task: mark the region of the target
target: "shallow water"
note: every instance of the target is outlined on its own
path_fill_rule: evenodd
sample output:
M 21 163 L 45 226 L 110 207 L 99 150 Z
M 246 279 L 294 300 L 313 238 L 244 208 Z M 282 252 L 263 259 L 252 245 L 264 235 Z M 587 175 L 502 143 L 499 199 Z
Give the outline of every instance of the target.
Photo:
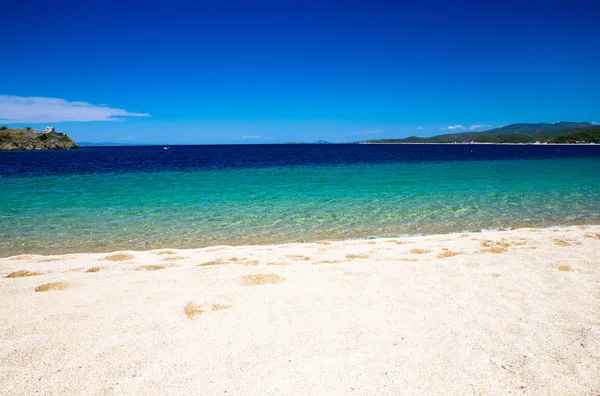
M 165 151 L 161 147 L 89 148 L 73 151 L 0 153 L 0 254 L 90 252 L 167 247 L 181 248 L 225 244 L 271 243 L 447 232 L 479 229 L 600 223 L 600 146 L 405 145 L 272 145 L 268 146 L 177 146 Z

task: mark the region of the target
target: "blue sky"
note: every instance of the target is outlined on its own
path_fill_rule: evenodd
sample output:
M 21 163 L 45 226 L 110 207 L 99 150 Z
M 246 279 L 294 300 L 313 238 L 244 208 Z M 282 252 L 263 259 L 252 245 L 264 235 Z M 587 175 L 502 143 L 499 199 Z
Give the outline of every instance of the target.
M 0 64 L 0 124 L 42 126 L 53 125 L 80 141 L 154 143 L 255 143 L 326 140 L 333 142 L 408 136 L 428 136 L 449 131 L 481 130 L 516 122 L 600 121 L 600 1 L 389 1 L 291 1 L 101 2 L 92 0 L 72 2 L 17 1 L 4 4 L 0 40 L 4 60 Z

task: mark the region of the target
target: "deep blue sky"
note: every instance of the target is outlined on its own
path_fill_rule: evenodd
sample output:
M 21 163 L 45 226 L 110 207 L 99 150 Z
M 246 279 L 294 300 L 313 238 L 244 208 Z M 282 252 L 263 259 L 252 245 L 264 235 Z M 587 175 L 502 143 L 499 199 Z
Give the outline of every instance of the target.
M 479 130 L 515 122 L 600 121 L 600 1 L 485 1 L 469 2 L 285 1 L 113 2 L 100 1 L 44 2 L 21 0 L 2 4 L 0 95 L 11 95 L 0 103 L 0 118 L 13 120 L 11 125 L 55 126 L 81 141 L 125 141 L 159 143 L 249 143 L 277 141 L 344 141 L 415 135 L 426 136 L 445 132 L 440 128 L 480 125 Z M 87 113 L 93 106 L 74 106 L 66 102 L 83 102 L 150 116 L 123 117 L 118 121 L 57 122 L 75 119 L 102 119 Z M 64 99 L 48 110 L 48 99 L 31 99 L 25 107 L 13 103 L 23 101 L 15 96 Z

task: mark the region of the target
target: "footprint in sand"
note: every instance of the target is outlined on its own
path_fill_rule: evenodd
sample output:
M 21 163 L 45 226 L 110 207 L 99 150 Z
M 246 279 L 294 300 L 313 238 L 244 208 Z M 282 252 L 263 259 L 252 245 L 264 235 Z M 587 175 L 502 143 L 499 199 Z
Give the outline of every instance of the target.
M 214 260 L 202 263 L 197 265 L 197 266 L 201 267 L 205 266 L 209 266 L 222 265 L 227 263 L 222 259 L 217 259 L 215 260 Z
M 574 271 L 573 268 L 567 265 L 562 265 L 557 267 L 558 270 L 564 272 L 572 272 Z
M 430 253 L 431 251 L 431 250 L 415 248 L 416 249 L 411 249 L 409 252 L 413 254 L 423 254 Z
M 339 260 L 321 260 L 317 262 L 312 263 L 315 264 L 339 264 L 342 262 Z
M 203 314 L 205 311 L 201 309 L 201 307 L 193 303 L 193 301 L 190 301 L 184 308 L 184 312 L 188 317 L 188 318 L 193 320 L 196 316 Z
M 212 312 L 213 311 L 218 311 L 230 309 L 233 306 L 229 304 L 219 304 L 215 303 L 211 305 Z
M 445 250 L 437 255 L 438 258 L 447 258 L 455 256 L 462 254 L 461 252 L 454 252 L 449 250 Z
M 245 286 L 253 286 L 273 284 L 280 283 L 286 279 L 276 274 L 271 273 L 269 274 L 253 274 L 240 277 L 239 280 L 240 283 Z
M 357 259 L 366 259 L 370 257 L 369 254 L 363 253 L 359 253 L 355 254 L 348 254 L 346 255 L 346 259 L 350 260 Z
M 29 271 L 23 270 L 19 270 L 21 271 L 16 271 L 9 274 L 4 278 L 18 278 L 23 277 L 36 276 L 43 275 L 42 273 L 38 272 Z
M 125 261 L 133 259 L 134 257 L 133 255 L 124 253 L 116 253 L 118 254 L 114 254 L 104 257 L 103 260 L 106 260 L 116 262 Z
M 489 253 L 500 254 L 505 252 L 509 249 L 507 247 L 497 246 L 496 247 L 492 247 L 487 249 L 482 249 L 481 252 L 484 253 Z
M 507 251 L 509 246 L 511 244 L 503 240 L 494 242 L 495 241 L 488 240 L 484 240 L 480 242 L 480 243 L 482 247 L 487 248 L 480 251 L 482 253 L 490 253 L 499 254 L 503 253 Z
M 144 265 L 146 266 L 141 266 L 135 269 L 138 270 L 142 270 L 151 271 L 160 270 L 166 268 L 164 265 Z
M 162 260 L 164 261 L 174 261 L 186 259 L 188 257 L 178 256 L 170 256 L 172 257 L 167 257 Z
M 311 259 L 311 258 L 307 256 L 301 255 L 291 254 L 293 255 L 287 255 L 287 257 L 294 260 L 305 261 L 310 261 Z
M 41 286 L 36 287 L 35 291 L 37 292 L 58 291 L 65 290 L 71 287 L 70 283 L 64 282 L 53 282 L 55 283 L 50 283 L 39 285 Z
M 582 244 L 576 241 L 560 239 L 555 239 L 554 241 L 555 245 L 560 246 L 566 246 L 579 245 Z
M 184 308 L 184 312 L 189 319 L 193 320 L 199 315 L 203 314 L 207 311 L 201 306 L 196 304 L 191 300 Z M 232 304 L 224 304 L 214 303 L 209 307 L 213 311 L 219 311 L 226 310 L 232 308 Z

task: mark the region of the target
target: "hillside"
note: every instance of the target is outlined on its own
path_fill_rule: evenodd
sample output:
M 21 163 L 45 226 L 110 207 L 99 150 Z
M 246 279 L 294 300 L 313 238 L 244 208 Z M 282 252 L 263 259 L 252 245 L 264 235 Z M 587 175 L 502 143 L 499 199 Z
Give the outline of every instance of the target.
M 45 133 L 29 128 L 12 128 L 0 127 L 0 151 L 19 150 L 55 150 L 74 149 L 79 147 L 72 139 L 65 135 L 59 134 Z
M 511 124 L 506 126 L 485 131 L 485 133 L 494 135 L 503 134 L 511 134 L 515 133 L 522 134 L 532 134 L 545 131 L 548 132 L 563 131 L 569 129 L 574 129 L 590 127 L 594 125 L 588 122 L 561 122 L 563 121 L 549 124 L 547 123 L 541 123 L 529 124 L 525 123 Z
M 551 140 L 550 139 L 550 143 L 576 143 L 580 142 L 591 143 L 600 143 L 600 126 L 595 127 L 579 129 L 574 131 L 566 133 Z
M 418 137 L 413 136 L 401 139 L 387 139 L 371 140 L 366 143 L 468 143 L 472 142 L 477 143 L 532 143 L 539 142 L 541 143 L 552 142 L 573 131 L 588 130 L 593 131 L 599 129 L 590 123 L 584 122 L 560 122 L 553 124 L 512 124 L 501 128 L 497 128 L 482 132 L 468 132 L 438 135 L 426 138 Z M 592 140 L 569 138 L 567 140 L 593 142 Z M 591 135 L 586 135 L 589 139 Z

